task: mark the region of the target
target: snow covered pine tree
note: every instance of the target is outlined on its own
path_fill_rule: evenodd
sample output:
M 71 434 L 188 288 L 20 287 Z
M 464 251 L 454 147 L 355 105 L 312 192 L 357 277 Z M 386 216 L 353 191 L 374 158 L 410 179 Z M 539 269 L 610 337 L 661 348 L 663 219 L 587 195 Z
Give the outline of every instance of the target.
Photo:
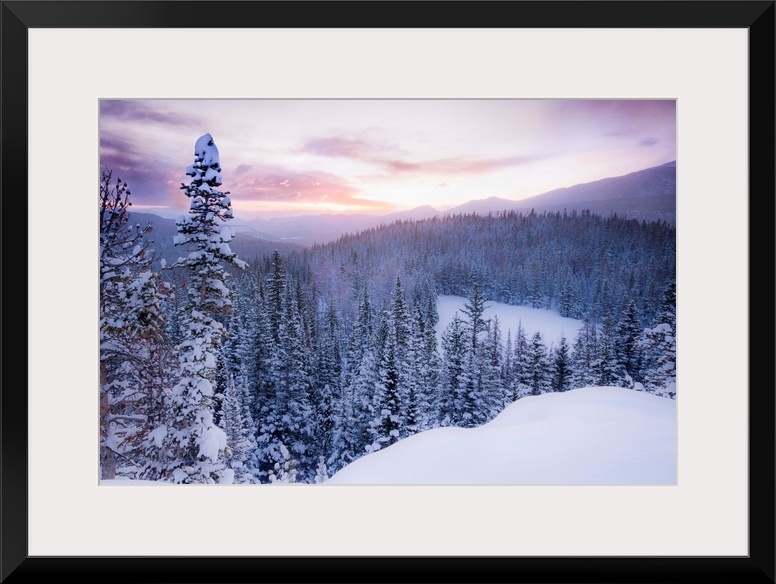
M 167 380 L 162 373 L 170 363 L 160 308 L 164 285 L 151 270 L 154 255 L 150 248 L 151 226 L 132 223 L 130 217 L 130 191 L 127 184 L 119 179 L 112 183 L 112 172 L 106 169 L 101 175 L 99 191 L 100 245 L 100 443 L 101 478 L 115 479 L 119 455 L 123 465 L 144 473 L 152 466 L 144 456 L 142 446 L 155 427 L 160 399 Z
M 224 268 L 227 263 L 243 269 L 248 265 L 236 257 L 229 247 L 234 232 L 230 227 L 217 224 L 233 218 L 229 193 L 216 190 L 221 184 L 219 153 L 211 135 L 206 133 L 196 141 L 194 164 L 188 167 L 186 174 L 192 177 L 190 184 L 180 186 L 191 200 L 189 216 L 180 216 L 177 221 L 178 234 L 173 241 L 177 245 L 186 246 L 193 251 L 181 258 L 172 266 L 186 268 L 189 274 L 187 299 L 181 319 L 183 340 L 177 347 L 181 364 L 180 379 L 173 390 L 170 432 L 165 440 L 173 454 L 166 469 L 173 481 L 179 483 L 230 483 L 234 472 L 226 468 L 224 455 L 227 439 L 225 431 L 215 425 L 213 416 L 214 382 L 220 345 L 225 333 L 224 325 L 215 318 L 231 310 L 232 292 L 226 285 L 228 275 Z

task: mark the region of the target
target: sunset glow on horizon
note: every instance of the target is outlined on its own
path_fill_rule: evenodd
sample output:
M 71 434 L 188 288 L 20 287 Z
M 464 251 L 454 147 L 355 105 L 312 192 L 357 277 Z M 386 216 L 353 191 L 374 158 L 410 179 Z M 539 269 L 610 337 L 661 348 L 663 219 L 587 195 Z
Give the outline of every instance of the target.
M 672 100 L 100 100 L 100 164 L 130 184 L 134 209 L 170 216 L 186 212 L 188 203 L 179 186 L 189 181 L 184 169 L 193 161 L 193 145 L 202 134 L 211 133 L 220 153 L 224 190 L 230 191 L 236 219 L 324 213 L 382 214 L 429 205 L 441 210 L 475 199 L 496 197 L 518 200 L 558 188 L 625 174 L 676 160 L 676 102 Z

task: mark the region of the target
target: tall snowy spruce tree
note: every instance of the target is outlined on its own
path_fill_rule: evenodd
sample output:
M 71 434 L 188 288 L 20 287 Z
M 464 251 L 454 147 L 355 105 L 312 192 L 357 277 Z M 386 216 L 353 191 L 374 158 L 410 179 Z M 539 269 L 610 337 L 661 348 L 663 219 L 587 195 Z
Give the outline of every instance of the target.
M 192 177 L 190 184 L 180 186 L 191 200 L 189 214 L 177 220 L 178 235 L 174 239 L 175 245 L 186 246 L 190 251 L 186 257 L 181 257 L 173 266 L 188 270 L 187 296 L 181 322 L 183 340 L 177 347 L 181 364 L 180 378 L 173 390 L 169 433 L 165 440 L 171 454 L 167 469 L 170 478 L 176 483 L 201 483 L 230 482 L 233 473 L 227 471 L 224 456 L 227 440 L 226 433 L 214 423 L 214 401 L 215 379 L 220 346 L 226 330 L 218 319 L 231 309 L 232 292 L 227 285 L 226 264 L 242 269 L 247 266 L 228 247 L 234 231 L 223 223 L 233 218 L 229 193 L 216 189 L 222 184 L 219 153 L 211 135 L 206 133 L 196 141 L 194 162 L 185 173 Z

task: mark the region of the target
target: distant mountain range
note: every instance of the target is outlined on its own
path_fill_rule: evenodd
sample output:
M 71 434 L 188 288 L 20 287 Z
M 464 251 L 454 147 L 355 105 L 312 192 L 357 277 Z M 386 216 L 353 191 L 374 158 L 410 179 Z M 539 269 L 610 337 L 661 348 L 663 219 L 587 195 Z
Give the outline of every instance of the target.
M 616 213 L 621 216 L 647 220 L 664 220 L 674 225 L 676 214 L 676 162 L 672 161 L 666 164 L 631 173 L 623 176 L 607 178 L 596 181 L 558 189 L 517 201 L 494 197 L 471 201 L 447 210 L 445 214 L 475 213 L 482 214 L 507 210 L 514 210 L 544 212 L 581 211 L 585 209 L 598 214 L 605 215 Z
M 580 212 L 586 209 L 601 216 L 616 213 L 620 216 L 650 221 L 662 220 L 675 225 L 676 213 L 676 161 L 624 175 L 554 190 L 525 199 L 516 200 L 494 197 L 470 201 L 442 212 L 428 205 L 385 215 L 347 214 L 325 214 L 232 221 L 236 236 L 230 247 L 242 257 L 260 257 L 276 249 L 283 253 L 315 244 L 332 241 L 347 233 L 355 233 L 399 220 L 420 220 L 442 215 L 495 213 L 512 210 L 526 212 Z M 175 261 L 181 250 L 172 246 L 172 239 L 177 232 L 174 220 L 146 213 L 132 213 L 133 220 L 154 225 L 157 248 L 168 262 Z
M 620 216 L 650 221 L 663 220 L 674 225 L 676 214 L 676 161 L 624 175 L 554 190 L 522 200 L 516 200 L 494 197 L 471 201 L 442 212 L 430 206 L 422 206 L 409 210 L 381 216 L 365 215 L 326 214 L 253 220 L 245 223 L 269 238 L 306 245 L 331 241 L 346 233 L 353 233 L 398 220 L 414 219 L 418 220 L 440 215 L 497 213 L 507 210 L 545 212 L 582 211 L 586 209 L 601 215 L 616 213 Z
M 254 229 L 268 238 L 307 246 L 332 241 L 347 233 L 356 233 L 383 224 L 387 224 L 399 220 L 417 220 L 429 218 L 440 214 L 439 210 L 427 205 L 409 210 L 383 215 L 349 214 L 323 214 L 273 218 L 269 219 L 254 219 L 242 222 L 242 224 Z
M 284 253 L 303 249 L 304 246 L 278 240 L 267 234 L 261 233 L 249 226 L 233 224 L 236 234 L 230 245 L 231 249 L 241 258 L 247 260 L 262 257 L 271 253 L 275 250 Z M 170 265 L 180 257 L 185 254 L 180 246 L 174 246 L 173 239 L 177 234 L 177 228 L 175 219 L 165 218 L 150 213 L 130 212 L 130 219 L 131 223 L 139 223 L 142 227 L 151 223 L 152 229 L 150 237 L 154 242 L 151 247 L 155 250 L 160 259 L 164 259 Z

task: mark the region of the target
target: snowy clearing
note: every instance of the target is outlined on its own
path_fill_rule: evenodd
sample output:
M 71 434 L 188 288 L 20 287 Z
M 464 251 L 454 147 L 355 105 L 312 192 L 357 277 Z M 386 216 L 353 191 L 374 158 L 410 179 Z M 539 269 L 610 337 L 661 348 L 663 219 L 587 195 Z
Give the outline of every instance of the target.
M 513 306 L 488 300 L 484 314 L 485 319 L 491 319 L 497 316 L 504 341 L 506 341 L 507 331 L 511 331 L 513 341 L 518 327 L 521 323 L 529 340 L 537 331 L 541 333 L 546 346 L 557 345 L 562 335 L 571 344 L 582 326 L 582 321 L 570 318 L 561 317 L 556 311 L 547 310 L 522 306 Z M 465 315 L 460 311 L 468 301 L 465 297 L 441 295 L 437 297 L 437 308 L 439 319 L 436 329 L 438 343 L 441 348 L 441 339 L 443 331 L 452 320 L 456 312 L 459 312 L 459 317 L 465 319 Z
M 325 484 L 538 484 L 542 485 L 583 484 L 676 484 L 676 401 L 623 388 L 605 387 L 588 387 L 561 393 L 552 393 L 524 398 L 510 405 L 492 421 L 478 428 L 438 428 L 411 436 L 381 451 L 364 456 L 339 471 Z

